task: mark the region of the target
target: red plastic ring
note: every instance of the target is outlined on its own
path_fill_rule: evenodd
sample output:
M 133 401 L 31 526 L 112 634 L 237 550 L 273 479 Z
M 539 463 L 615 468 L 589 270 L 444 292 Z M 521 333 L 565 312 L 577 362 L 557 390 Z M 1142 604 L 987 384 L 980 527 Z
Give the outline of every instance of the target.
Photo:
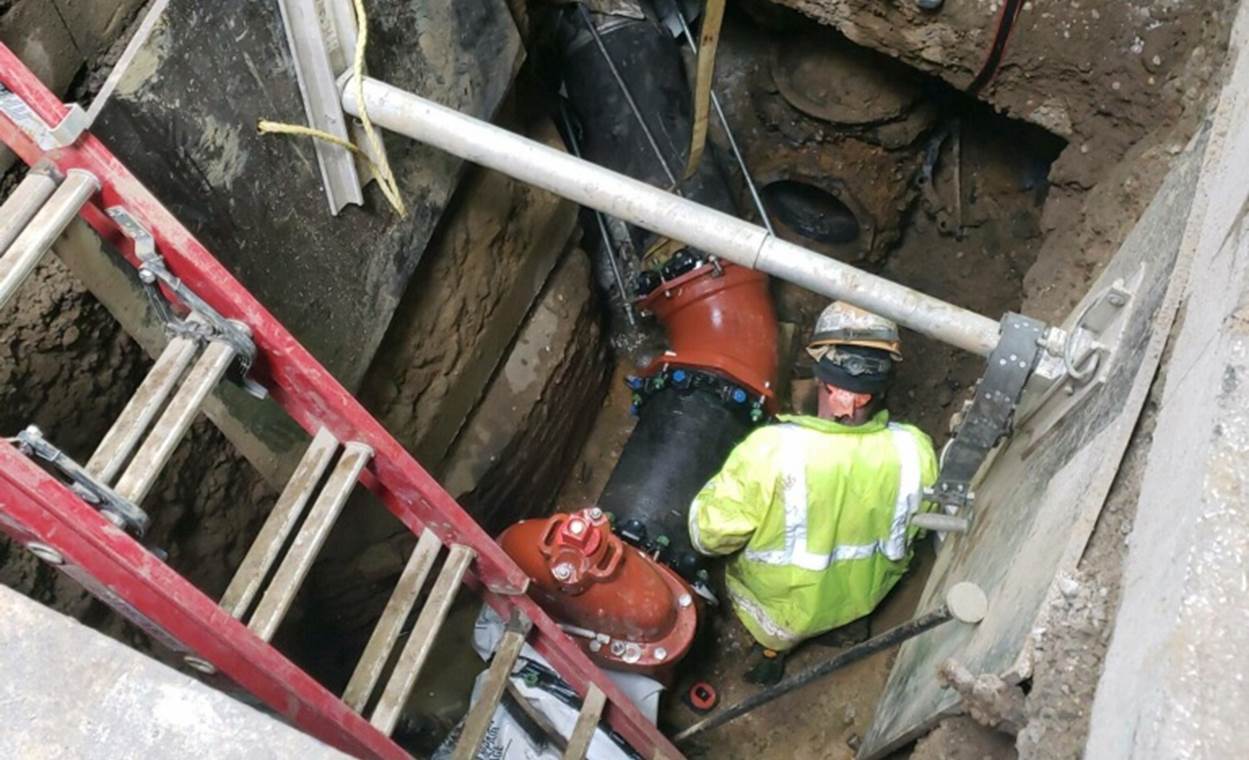
M 688 699 L 689 703 L 695 710 L 702 711 L 708 711 L 714 708 L 718 701 L 718 696 L 713 686 L 706 682 L 696 682 L 690 688 L 688 694 Z

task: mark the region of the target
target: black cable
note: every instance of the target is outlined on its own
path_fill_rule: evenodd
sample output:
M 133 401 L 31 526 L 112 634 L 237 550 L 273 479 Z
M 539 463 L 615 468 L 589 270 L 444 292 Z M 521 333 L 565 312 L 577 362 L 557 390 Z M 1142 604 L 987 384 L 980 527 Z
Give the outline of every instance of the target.
M 1006 47 L 1015 22 L 1022 7 L 1024 0 L 1006 0 L 1003 6 L 996 34 L 988 55 L 979 73 L 968 87 L 967 92 L 974 95 L 979 93 L 992 79 L 997 72 L 1005 52 Z

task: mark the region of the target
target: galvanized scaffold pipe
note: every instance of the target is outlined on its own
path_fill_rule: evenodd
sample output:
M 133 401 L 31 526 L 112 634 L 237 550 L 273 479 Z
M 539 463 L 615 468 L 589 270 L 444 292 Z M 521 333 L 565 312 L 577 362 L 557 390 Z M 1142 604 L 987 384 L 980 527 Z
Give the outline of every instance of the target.
M 377 80 L 366 77 L 362 93 L 373 123 L 587 206 L 730 261 L 784 279 L 831 298 L 843 300 L 879 314 L 920 333 L 979 355 L 987 356 L 998 342 L 999 322 L 777 238 L 763 228 L 596 165 Z M 355 117 L 361 112 L 353 86 L 344 86 L 342 96 L 344 110 Z

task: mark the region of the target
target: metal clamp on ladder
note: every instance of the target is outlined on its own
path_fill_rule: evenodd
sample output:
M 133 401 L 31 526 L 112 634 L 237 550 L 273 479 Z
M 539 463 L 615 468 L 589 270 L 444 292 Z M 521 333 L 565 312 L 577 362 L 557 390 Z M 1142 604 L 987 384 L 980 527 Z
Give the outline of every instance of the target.
M 154 309 L 164 323 L 169 334 L 175 336 L 187 336 L 206 340 L 219 339 L 233 346 L 235 359 L 241 370 L 237 379 L 244 389 L 257 398 L 267 398 L 268 390 L 247 375 L 256 357 L 256 349 L 248 328 L 241 322 L 225 319 L 169 270 L 164 260 L 157 251 L 152 235 L 123 207 L 115 206 L 107 209 L 108 215 L 134 243 L 135 253 L 140 262 L 138 276 Z M 187 306 L 198 319 L 179 319 L 174 314 L 162 293 L 159 284 L 169 289 L 179 301 Z
M 16 436 L 18 447 L 24 454 L 47 461 L 72 481 L 72 490 L 89 503 L 98 507 L 100 512 L 119 527 L 129 530 L 141 537 L 149 526 L 150 520 L 146 512 L 124 499 L 44 438 L 38 427 L 30 426 Z

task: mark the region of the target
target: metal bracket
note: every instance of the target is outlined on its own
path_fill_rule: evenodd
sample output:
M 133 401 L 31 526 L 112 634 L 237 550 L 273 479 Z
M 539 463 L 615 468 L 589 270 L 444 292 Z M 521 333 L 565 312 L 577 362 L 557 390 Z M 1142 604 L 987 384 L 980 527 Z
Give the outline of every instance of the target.
M 1016 416 L 1016 426 L 1030 443 L 1039 440 L 1059 420 L 1088 394 L 1101 385 L 1111 368 L 1124 331 L 1132 318 L 1136 292 L 1142 287 L 1147 268 L 1143 266 L 1129 278 L 1119 278 L 1087 300 L 1066 331 L 1053 328 L 1045 346 L 1045 354 L 1027 387 Z
M 50 127 L 15 93 L 0 84 L 0 111 L 31 137 L 41 150 L 48 151 L 73 145 L 89 126 L 89 121 L 86 111 L 75 103 L 68 104 L 66 114 L 58 124 Z
M 1009 313 L 1002 319 L 1000 340 L 988 359 L 986 373 L 977 386 L 974 397 L 954 437 L 943 452 L 939 478 L 927 496 L 947 508 L 957 510 L 969 508 L 975 500 L 970 484 L 990 452 L 1010 432 L 1013 416 L 1025 386 L 1043 353 L 1042 345 L 1048 328 L 1043 322 L 1014 313 Z
M 134 241 L 136 257 L 141 261 L 138 272 L 139 278 L 150 301 L 169 334 L 185 336 L 204 341 L 218 340 L 226 342 L 234 349 L 240 371 L 236 379 L 247 392 L 260 399 L 268 398 L 268 390 L 248 376 L 256 355 L 256 348 L 246 324 L 222 316 L 169 271 L 162 256 L 156 250 L 154 238 L 125 208 L 115 206 L 107 209 L 107 213 L 125 234 Z M 195 318 L 183 319 L 176 316 L 158 286 L 158 282 L 164 285 L 188 308 Z
M 348 120 L 342 109 L 327 40 L 327 31 L 342 35 L 341 24 L 348 19 L 333 7 L 329 7 L 331 29 L 323 28 L 317 0 L 279 0 L 278 4 L 309 125 L 314 129 L 331 134 L 344 141 L 349 141 Z M 348 204 L 361 205 L 364 201 L 354 156 L 344 147 L 317 139 L 313 145 L 331 212 L 335 216 Z M 355 32 L 353 23 L 348 41 L 334 40 L 336 50 L 350 48 L 354 52 Z
M 40 429 L 35 426 L 29 426 L 15 437 L 18 447 L 25 455 L 45 460 L 72 481 L 72 490 L 87 503 L 98 509 L 104 516 L 120 528 L 130 530 L 141 538 L 151 522 L 146 512 L 120 496 L 106 485 L 100 482 L 57 447 L 45 439 Z

